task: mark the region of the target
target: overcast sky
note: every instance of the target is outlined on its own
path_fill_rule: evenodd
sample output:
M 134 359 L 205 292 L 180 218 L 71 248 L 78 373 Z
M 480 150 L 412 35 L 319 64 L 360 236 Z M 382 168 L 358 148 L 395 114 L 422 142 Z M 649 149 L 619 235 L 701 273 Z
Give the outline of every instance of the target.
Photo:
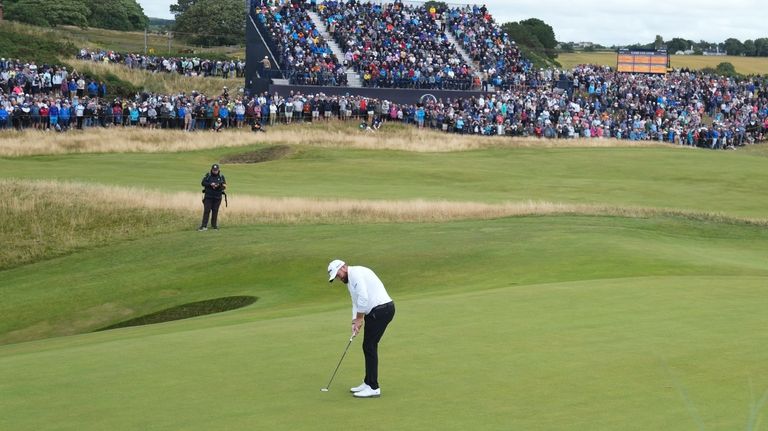
M 604 0 L 555 1 L 535 0 L 484 0 L 486 5 L 498 24 L 530 18 L 539 18 L 553 27 L 557 41 L 590 41 L 608 46 L 636 43 L 651 43 L 659 33 L 666 40 L 677 37 L 699 41 L 721 42 L 730 37 L 734 37 L 742 41 L 762 37 L 768 37 L 768 28 L 765 24 L 766 11 L 763 0 L 664 0 L 621 0 L 612 2 Z M 138 0 L 147 16 L 160 18 L 173 19 L 168 7 L 176 0 Z M 453 1 L 448 4 L 478 4 L 473 2 Z

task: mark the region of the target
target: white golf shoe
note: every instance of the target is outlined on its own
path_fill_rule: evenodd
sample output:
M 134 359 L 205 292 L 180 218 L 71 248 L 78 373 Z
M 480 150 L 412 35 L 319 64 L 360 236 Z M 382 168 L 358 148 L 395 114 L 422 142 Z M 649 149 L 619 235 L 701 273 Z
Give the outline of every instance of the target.
M 381 393 L 380 387 L 379 389 L 373 389 L 369 387 L 367 387 L 367 388 L 353 394 L 354 397 L 361 398 L 369 398 L 380 397 Z
M 363 383 L 358 386 L 350 388 L 350 392 L 355 393 L 355 392 L 359 392 L 366 389 L 370 389 L 370 386 L 363 382 Z

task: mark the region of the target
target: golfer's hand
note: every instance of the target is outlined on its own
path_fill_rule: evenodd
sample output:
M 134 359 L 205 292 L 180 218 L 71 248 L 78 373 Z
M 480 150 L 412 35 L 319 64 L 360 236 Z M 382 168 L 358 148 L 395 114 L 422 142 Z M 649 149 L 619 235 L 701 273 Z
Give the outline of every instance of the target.
M 352 322 L 352 336 L 357 336 L 360 330 L 363 325 L 363 319 L 354 319 Z

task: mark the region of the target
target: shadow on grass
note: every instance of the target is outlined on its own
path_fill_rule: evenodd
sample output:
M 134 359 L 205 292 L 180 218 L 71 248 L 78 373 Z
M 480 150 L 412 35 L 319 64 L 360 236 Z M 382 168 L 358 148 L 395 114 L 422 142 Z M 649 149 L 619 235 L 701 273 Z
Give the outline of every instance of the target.
M 293 151 L 288 145 L 275 145 L 255 151 L 244 153 L 231 155 L 223 157 L 220 161 L 222 163 L 234 164 L 253 163 L 259 163 L 277 160 L 284 158 L 290 155 Z
M 228 311 L 248 306 L 256 302 L 258 298 L 251 296 L 231 296 L 195 302 L 181 305 L 156 312 L 121 322 L 102 328 L 96 330 L 96 332 L 101 331 L 127 327 L 154 324 L 195 317 Z

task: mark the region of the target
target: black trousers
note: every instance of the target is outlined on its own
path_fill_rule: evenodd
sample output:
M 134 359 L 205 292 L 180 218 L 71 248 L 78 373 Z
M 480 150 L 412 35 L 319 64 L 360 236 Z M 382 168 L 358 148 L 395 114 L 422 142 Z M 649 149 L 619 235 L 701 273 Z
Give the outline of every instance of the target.
M 393 319 L 395 312 L 395 307 L 393 301 L 373 308 L 365 317 L 364 335 L 362 347 L 365 358 L 365 375 L 364 382 L 374 389 L 379 389 L 378 376 L 378 344 L 382 337 L 388 325 Z
M 202 221 L 201 223 L 201 227 L 207 227 L 210 214 L 210 220 L 212 228 L 217 228 L 217 220 L 219 208 L 221 203 L 221 199 L 205 198 L 204 197 L 203 202 L 204 208 Z

